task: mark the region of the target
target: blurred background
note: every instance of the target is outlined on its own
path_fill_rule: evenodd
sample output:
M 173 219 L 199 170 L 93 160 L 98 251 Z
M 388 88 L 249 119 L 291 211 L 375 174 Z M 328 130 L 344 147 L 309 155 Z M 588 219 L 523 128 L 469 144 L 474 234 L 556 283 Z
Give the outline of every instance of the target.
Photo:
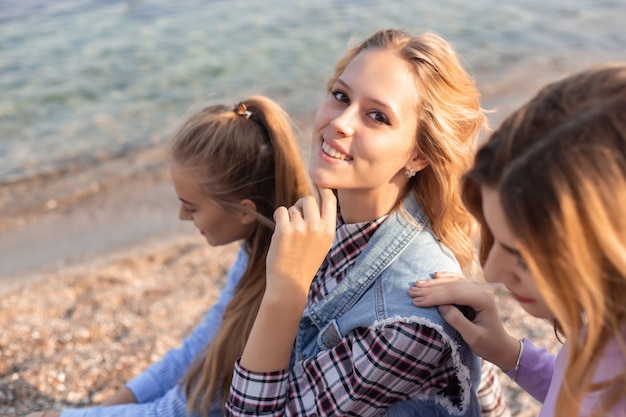
M 623 59 L 626 45 L 626 3 L 621 0 L 523 0 L 512 2 L 489 0 L 460 1 L 284 0 L 251 1 L 237 0 L 126 0 L 0 0 L 0 230 L 0 278 L 8 279 L 44 266 L 58 265 L 161 233 L 174 233 L 181 230 L 175 215 L 175 198 L 168 185 L 156 190 L 136 181 L 123 197 L 109 197 L 81 213 L 76 205 L 82 197 L 115 187 L 120 189 L 147 172 L 161 173 L 167 159 L 163 154 L 171 130 L 190 107 L 211 100 L 233 103 L 253 93 L 267 94 L 282 104 L 303 129 L 303 141 L 336 59 L 344 53 L 351 38 L 362 39 L 378 27 L 399 27 L 418 32 L 431 29 L 454 43 L 483 94 L 483 107 L 494 110 L 490 115 L 492 126 L 545 83 L 598 62 Z

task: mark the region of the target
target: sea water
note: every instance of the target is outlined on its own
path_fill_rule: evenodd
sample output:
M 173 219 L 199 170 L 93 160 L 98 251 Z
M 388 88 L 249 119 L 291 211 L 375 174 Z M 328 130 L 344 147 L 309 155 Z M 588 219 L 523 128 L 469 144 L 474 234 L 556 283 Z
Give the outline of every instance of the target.
M 215 100 L 233 104 L 248 95 L 257 93 L 269 95 L 283 105 L 295 118 L 307 123 L 324 95 L 325 83 L 337 58 L 345 51 L 351 38 L 362 39 L 377 28 L 398 27 L 417 32 L 435 30 L 453 43 L 476 78 L 487 103 L 496 95 L 505 101 L 530 93 L 536 83 L 592 63 L 626 58 L 626 3 L 622 0 L 517 0 L 440 0 L 436 1 L 310 0 L 177 0 L 1 0 L 0 11 L 0 186 L 37 176 L 62 174 L 71 166 L 76 169 L 165 143 L 173 127 L 196 102 Z

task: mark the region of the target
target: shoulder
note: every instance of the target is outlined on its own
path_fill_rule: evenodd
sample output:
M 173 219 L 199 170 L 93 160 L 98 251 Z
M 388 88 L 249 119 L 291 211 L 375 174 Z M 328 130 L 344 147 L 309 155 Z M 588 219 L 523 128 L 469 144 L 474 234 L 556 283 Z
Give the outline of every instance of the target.
M 242 243 L 238 250 L 236 259 L 233 265 L 233 268 L 242 268 L 244 269 L 244 271 L 247 266 L 249 259 L 248 251 L 247 251 L 245 243 Z
M 245 243 L 242 243 L 238 250 L 236 258 L 226 277 L 226 283 L 225 287 L 228 291 L 232 292 L 246 271 L 249 260 L 249 256 L 247 252 Z
M 594 379 L 594 382 L 599 383 L 604 382 L 621 374 L 626 370 L 626 358 L 622 349 L 616 339 L 611 339 L 607 344 L 602 355 L 598 361 L 596 368 Z

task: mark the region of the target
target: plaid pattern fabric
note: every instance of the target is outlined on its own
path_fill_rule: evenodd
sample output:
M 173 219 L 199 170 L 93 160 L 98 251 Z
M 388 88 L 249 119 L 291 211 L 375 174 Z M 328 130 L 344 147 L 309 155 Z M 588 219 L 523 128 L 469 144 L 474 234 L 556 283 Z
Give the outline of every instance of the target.
M 481 417 L 511 417 L 511 412 L 503 392 L 499 376 L 500 372 L 496 366 L 489 362 L 482 360 L 481 373 L 481 381 L 477 393 L 481 409 Z
M 348 224 L 343 223 L 340 213 L 338 213 L 336 235 L 330 250 L 312 282 L 307 303 L 308 306 L 313 305 L 318 302 L 331 292 L 347 273 L 353 265 L 370 238 L 387 217 L 385 216 L 371 222 Z
M 270 416 L 275 415 L 361 416 L 376 415 L 383 409 L 396 402 L 417 396 L 438 396 L 447 398 L 452 406 L 459 406 L 461 399 L 461 390 L 449 348 L 436 330 L 415 322 L 397 321 L 382 325 L 356 329 L 332 349 L 323 351 L 316 356 L 297 362 L 291 370 L 269 373 L 256 373 L 245 370 L 237 362 L 227 409 L 228 415 L 247 415 L 259 413 Z M 329 293 L 346 274 L 377 228 L 386 219 L 382 218 L 373 222 L 346 225 L 339 219 L 336 238 L 327 258 L 313 281 L 307 304 L 312 305 Z

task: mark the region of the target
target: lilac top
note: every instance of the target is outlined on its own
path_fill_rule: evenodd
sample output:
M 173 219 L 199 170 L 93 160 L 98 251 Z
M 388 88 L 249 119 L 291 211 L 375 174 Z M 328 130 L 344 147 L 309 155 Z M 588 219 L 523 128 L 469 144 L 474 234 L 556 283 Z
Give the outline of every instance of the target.
M 543 404 L 539 417 L 550 417 L 555 415 L 555 408 L 557 399 L 562 383 L 564 373 L 567 365 L 568 347 L 567 342 L 557 355 L 549 354 L 545 349 L 536 347 L 529 340 L 523 339 L 523 350 L 518 369 L 516 381 L 522 388 Z M 594 382 L 598 382 L 609 379 L 626 368 L 626 359 L 615 342 L 611 342 L 607 347 L 605 353 L 598 364 Z M 597 394 L 592 393 L 584 397 L 580 412 L 581 417 L 589 416 L 596 405 L 599 399 Z M 626 398 L 621 398 L 612 409 L 614 416 L 626 416 Z M 514 378 L 514 370 L 505 372 L 509 377 Z
M 225 285 L 218 300 L 210 309 L 202 322 L 183 343 L 180 347 L 168 351 L 161 360 L 153 364 L 142 373 L 127 383 L 127 387 L 131 390 L 137 399 L 137 403 L 76 409 L 69 409 L 62 412 L 61 417 L 156 417 L 160 416 L 175 417 L 189 417 L 186 411 L 187 403 L 183 388 L 179 383 L 196 355 L 213 340 L 220 326 L 225 308 L 233 297 L 236 287 L 246 268 L 248 260 L 248 256 L 242 246 L 239 250 L 235 263 L 228 274 Z M 220 404 L 216 402 L 210 412 L 210 417 L 223 415 Z

